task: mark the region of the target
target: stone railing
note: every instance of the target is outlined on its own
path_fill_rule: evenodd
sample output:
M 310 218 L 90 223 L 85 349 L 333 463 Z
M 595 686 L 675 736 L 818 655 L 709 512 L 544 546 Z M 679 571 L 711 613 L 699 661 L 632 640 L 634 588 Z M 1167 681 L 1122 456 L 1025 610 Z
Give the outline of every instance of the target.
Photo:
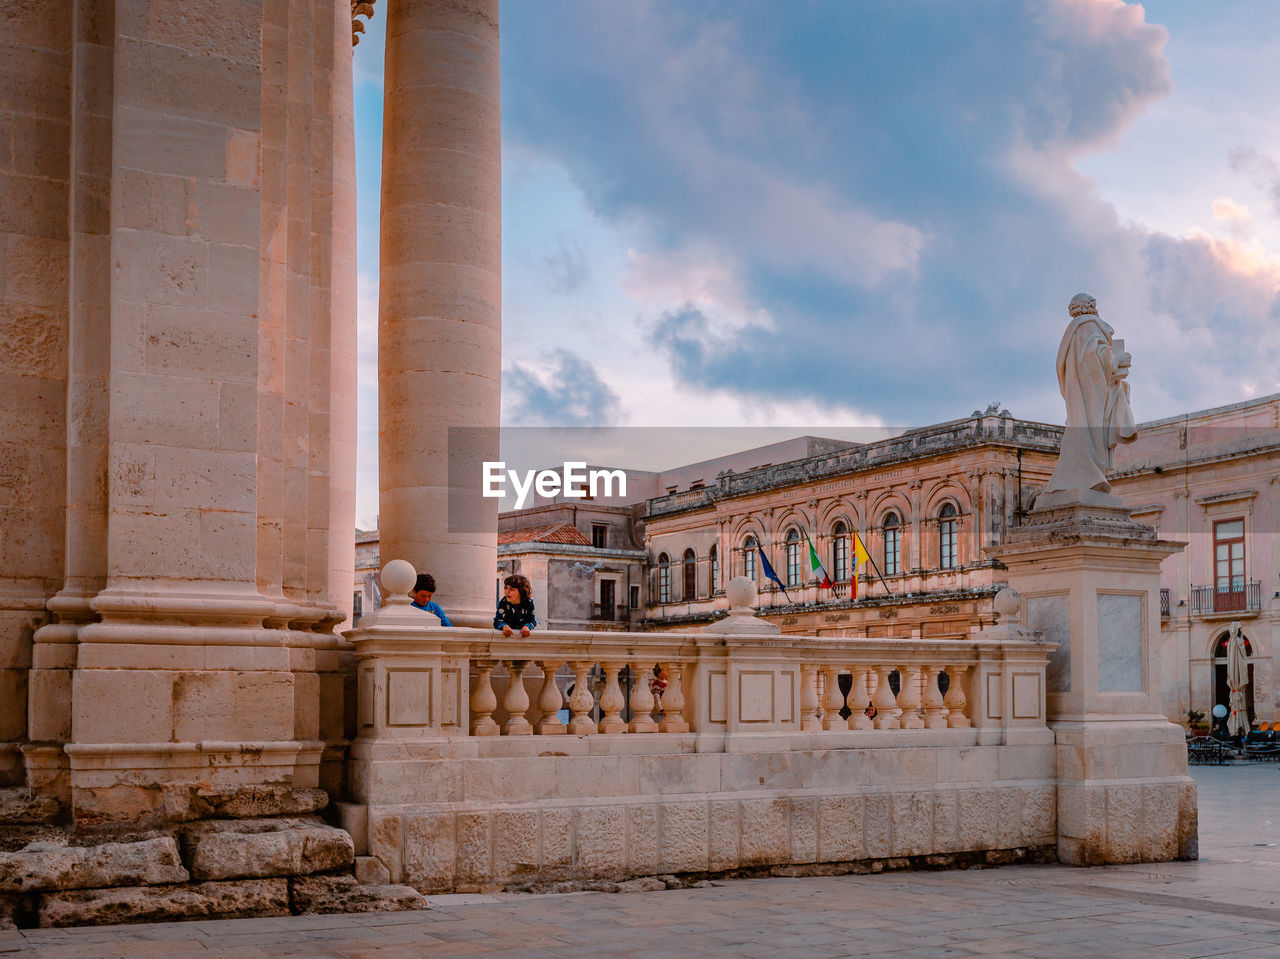
M 409 635 L 378 635 L 359 630 L 352 634 L 358 662 L 360 738 L 403 740 L 459 737 L 781 732 L 856 730 L 962 729 L 1044 723 L 1045 648 L 1026 641 L 850 639 L 781 639 L 773 635 L 716 637 L 682 634 L 539 632 L 527 639 L 502 639 L 485 630 L 422 628 Z M 656 703 L 649 687 L 655 666 L 663 665 L 669 685 Z
M 697 734 L 696 752 L 725 747 L 717 737 L 847 731 L 891 734 L 920 730 L 966 730 L 992 727 L 1045 726 L 1045 645 L 997 630 L 962 640 L 796 637 L 764 632 L 651 633 L 536 631 L 526 639 L 486 629 L 430 627 L 434 620 L 404 604 L 384 608 L 373 621 L 349 633 L 358 659 L 358 738 L 365 742 L 497 737 Z M 649 687 L 658 663 L 665 669 L 668 686 L 656 703 Z
M 536 887 L 566 880 L 614 880 L 665 873 L 697 875 L 746 868 L 885 868 L 890 864 L 1035 860 L 1053 855 L 1056 800 L 1054 734 L 1046 724 L 1046 653 L 1039 634 L 1014 622 L 1021 603 L 994 601 L 1003 624 L 960 640 L 794 637 L 752 615 L 753 586 L 741 577 L 726 584 L 730 614 L 697 632 L 535 631 L 526 638 L 478 628 L 444 629 L 405 602 L 394 602 L 347 634 L 354 644 L 358 675 L 358 736 L 350 745 L 350 803 L 341 804 L 344 825 L 393 878 L 427 892 Z M 405 595 L 413 572 L 396 575 L 382 574 L 388 597 Z M 660 663 L 668 684 L 656 702 L 649 685 Z

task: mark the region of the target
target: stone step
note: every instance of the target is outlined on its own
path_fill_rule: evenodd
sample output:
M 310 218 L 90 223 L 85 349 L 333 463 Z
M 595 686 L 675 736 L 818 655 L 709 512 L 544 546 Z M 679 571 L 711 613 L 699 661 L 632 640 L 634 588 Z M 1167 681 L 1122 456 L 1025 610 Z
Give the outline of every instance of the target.
M 62 810 L 56 799 L 48 796 L 33 796 L 26 787 L 0 787 L 0 825 L 31 825 L 53 823 L 60 817 Z
M 301 876 L 290 880 L 292 909 L 298 914 L 333 913 L 360 913 L 416 910 L 428 908 L 427 900 L 415 890 L 407 886 L 387 884 L 362 884 L 350 876 Z
M 72 846 L 63 841 L 34 842 L 15 852 L 0 852 L 0 893 L 19 893 L 187 882 L 189 876 L 181 861 L 176 840 L 170 835 L 130 842 L 106 842 L 88 846 Z
M 168 887 L 140 886 L 51 893 L 40 896 L 37 919 L 41 928 L 51 927 L 205 919 L 222 919 L 290 915 L 288 879 L 277 878 L 220 882 L 207 882 Z
M 327 825 L 317 819 L 292 818 L 275 820 L 219 820 L 196 823 L 182 828 L 183 851 L 194 878 L 198 880 L 216 880 L 295 876 L 340 869 L 350 869 L 354 861 L 354 846 L 351 836 L 344 830 Z
M 275 785 L 253 785 L 223 789 L 205 788 L 197 791 L 195 805 L 201 818 L 217 818 L 240 819 L 244 818 L 305 815 L 318 812 L 329 804 L 329 795 L 319 788 L 299 788 Z

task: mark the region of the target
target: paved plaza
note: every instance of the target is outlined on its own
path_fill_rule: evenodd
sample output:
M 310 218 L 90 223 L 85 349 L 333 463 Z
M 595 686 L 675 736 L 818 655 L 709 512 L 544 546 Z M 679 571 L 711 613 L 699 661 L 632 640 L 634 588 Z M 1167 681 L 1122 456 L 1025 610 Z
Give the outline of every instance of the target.
M 1280 957 L 1280 766 L 1261 764 L 1193 769 L 1200 788 L 1200 862 L 1091 868 L 1026 866 L 981 870 L 794 879 L 780 878 L 726 881 L 709 888 L 649 893 L 433 897 L 431 910 L 413 913 L 256 919 L 71 929 L 0 932 L 0 953 L 55 959 L 134 957 L 341 957 L 345 959 L 396 959 L 502 955 L 503 959 L 746 957 L 941 957 L 950 956 L 1136 959 L 1140 957 Z

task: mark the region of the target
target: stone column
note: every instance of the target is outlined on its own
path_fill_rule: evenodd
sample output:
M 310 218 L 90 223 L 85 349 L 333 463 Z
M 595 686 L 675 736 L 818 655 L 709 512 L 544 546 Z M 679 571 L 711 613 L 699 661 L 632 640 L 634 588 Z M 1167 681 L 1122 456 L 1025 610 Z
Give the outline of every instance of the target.
M 1157 539 L 1154 528 L 1133 521 L 1114 496 L 1115 505 L 1065 505 L 1034 510 L 1024 525 L 1010 531 L 1004 544 L 987 552 L 1007 566 L 1010 586 L 1026 596 L 1028 625 L 1058 646 L 1050 655 L 1046 680 L 1048 721 L 1055 734 L 1058 787 L 1058 852 L 1060 861 L 1079 865 L 1196 858 L 1196 785 L 1187 775 L 1183 730 L 1161 715 L 1158 646 L 1160 635 L 1159 586 L 1161 561 L 1185 544 Z
M 438 599 L 454 621 L 463 625 L 488 625 L 492 619 L 498 501 L 480 497 L 483 460 L 497 460 L 501 353 L 501 195 L 498 0 L 397 0 L 386 7 L 385 97 L 380 246 L 379 388 L 380 535 L 382 560 L 404 559 L 437 578 Z
M 32 661 L 32 633 L 46 621 L 45 602 L 63 583 L 65 476 L 70 185 L 71 55 L 74 15 L 72 3 L 50 4 L 6 4 L 0 12 L 0 211 L 0 745 L 0 786 L 21 779 L 17 744 L 27 738 L 28 671 Z

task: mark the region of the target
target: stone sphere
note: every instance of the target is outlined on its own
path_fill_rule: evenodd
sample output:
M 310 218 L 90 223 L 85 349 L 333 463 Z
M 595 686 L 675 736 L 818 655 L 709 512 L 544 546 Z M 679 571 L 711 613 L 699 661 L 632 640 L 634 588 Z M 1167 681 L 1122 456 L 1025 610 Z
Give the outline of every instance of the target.
M 396 559 L 388 562 L 381 571 L 380 580 L 384 590 L 384 594 L 389 597 L 407 597 L 416 582 L 417 576 L 415 568 L 407 560 Z
M 1019 592 L 1009 587 L 1005 587 L 998 592 L 994 598 L 993 604 L 1000 621 L 1007 619 L 1016 619 L 1021 611 L 1023 603 L 1023 597 Z
M 731 609 L 748 608 L 753 607 L 757 593 L 756 585 L 752 580 L 744 576 L 736 576 L 731 579 L 726 587 L 726 594 Z

